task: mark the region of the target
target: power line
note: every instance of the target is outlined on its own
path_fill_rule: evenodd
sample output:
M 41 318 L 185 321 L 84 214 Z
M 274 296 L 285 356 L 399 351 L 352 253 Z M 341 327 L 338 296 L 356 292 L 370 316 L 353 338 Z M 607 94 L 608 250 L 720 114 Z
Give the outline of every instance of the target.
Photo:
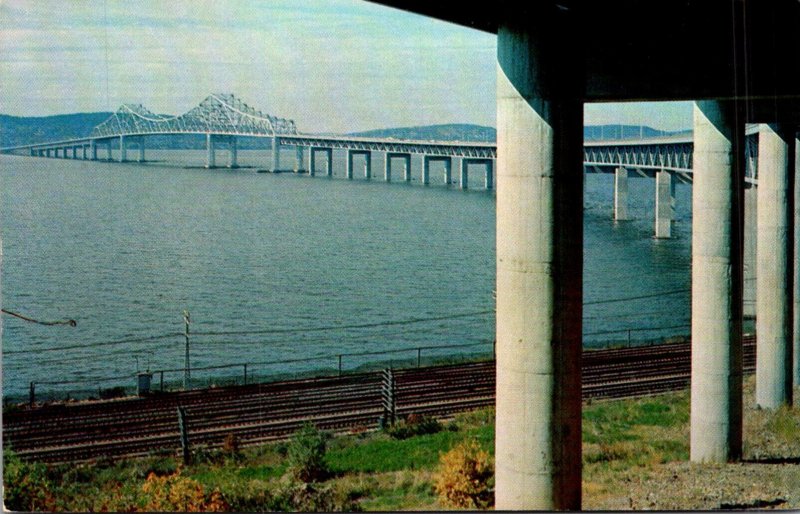
M 588 305 L 594 305 L 618 302 L 644 299 L 653 298 L 662 296 L 678 294 L 682 293 L 691 292 L 691 289 L 681 289 L 679 290 L 675 290 L 656 293 L 631 297 L 613 299 L 599 300 L 588 302 L 584 302 L 583 306 Z
M 44 325 L 50 326 L 57 325 L 68 325 L 74 328 L 78 323 L 73 319 L 62 320 L 54 321 L 42 321 L 31 318 L 15 312 L 4 309 L 0 309 L 4 313 L 23 320 L 34 323 Z
M 125 339 L 121 340 L 99 342 L 80 345 L 76 345 L 42 348 L 37 348 L 22 350 L 3 351 L 3 355 L 12 355 L 36 353 L 55 351 L 69 350 L 108 346 L 120 344 L 136 343 L 141 342 L 148 342 L 172 338 L 183 335 L 182 333 L 177 332 L 167 334 L 138 338 Z

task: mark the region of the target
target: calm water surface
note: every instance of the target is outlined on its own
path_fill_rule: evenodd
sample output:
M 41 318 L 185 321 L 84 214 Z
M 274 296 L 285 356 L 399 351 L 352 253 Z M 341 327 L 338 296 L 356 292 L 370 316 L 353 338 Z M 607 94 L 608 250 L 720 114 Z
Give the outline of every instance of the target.
M 103 343 L 183 332 L 182 310 L 191 311 L 192 332 L 249 332 L 192 337 L 192 366 L 325 357 L 326 366 L 336 366 L 335 354 L 483 342 L 482 351 L 490 351 L 494 332 L 494 314 L 469 314 L 492 310 L 495 275 L 495 194 L 441 187 L 441 169 L 431 166 L 432 188 L 418 184 L 420 162 L 414 157 L 412 184 L 399 183 L 403 172 L 394 170 L 395 183 L 384 184 L 376 155 L 372 182 L 364 181 L 357 164 L 355 181 L 343 181 L 344 159 L 335 157 L 333 179 L 285 174 L 257 174 L 254 169 L 270 163 L 269 152 L 239 151 L 240 164 L 251 168 L 202 170 L 203 151 L 149 151 L 146 165 L 0 156 L 1 225 L 3 244 L 2 307 L 43 319 L 76 318 L 78 327 L 45 327 L 4 316 L 2 372 L 5 396 L 25 395 L 29 381 L 81 380 L 130 375 L 139 367 L 154 369 L 177 368 L 183 365 L 184 340 L 181 336 L 107 345 Z M 628 328 L 634 340 L 688 333 L 689 292 L 632 301 L 606 301 L 690 288 L 690 187 L 677 185 L 677 219 L 671 240 L 653 240 L 654 181 L 633 178 L 629 181 L 632 221 L 616 224 L 612 220 L 613 176 L 589 174 L 586 179 L 585 207 L 584 338 L 588 346 L 627 339 Z M 277 371 L 321 366 L 300 362 L 273 366 Z M 344 368 L 351 368 L 375 357 L 345 358 Z M 482 169 L 471 170 L 470 184 L 482 186 Z M 416 323 L 394 323 L 421 318 L 448 318 Z M 291 166 L 293 153 L 286 152 L 283 165 Z M 117 381 L 130 386 L 131 377 Z

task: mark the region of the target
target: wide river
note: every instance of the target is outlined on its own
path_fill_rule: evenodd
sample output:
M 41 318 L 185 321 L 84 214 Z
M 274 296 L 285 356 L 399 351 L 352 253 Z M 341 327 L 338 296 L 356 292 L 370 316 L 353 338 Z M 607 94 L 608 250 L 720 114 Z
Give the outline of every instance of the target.
M 2 237 L 2 307 L 41 320 L 75 319 L 78 326 L 44 326 L 3 315 L 2 372 L 5 397 L 24 397 L 32 380 L 40 393 L 81 389 L 75 384 L 45 384 L 56 381 L 84 381 L 88 390 L 117 385 L 133 386 L 135 370 L 182 368 L 184 359 L 183 310 L 191 311 L 191 366 L 251 363 L 250 374 L 337 367 L 338 354 L 413 349 L 393 357 L 417 358 L 417 347 L 476 344 L 470 347 L 444 349 L 438 353 L 490 352 L 494 335 L 495 233 L 495 193 L 443 187 L 440 168 L 432 164 L 430 188 L 419 185 L 419 157 L 412 159 L 414 181 L 402 184 L 402 172 L 395 170 L 392 184 L 383 183 L 380 156 L 373 156 L 373 181 L 366 182 L 357 165 L 355 181 L 345 181 L 343 157 L 335 155 L 333 180 L 319 170 L 317 176 L 255 173 L 255 168 L 269 166 L 269 151 L 239 151 L 240 170 L 202 170 L 204 151 L 148 151 L 148 164 L 93 162 L 0 155 L 0 226 Z M 585 198 L 584 339 L 587 346 L 688 334 L 691 225 L 691 187 L 677 185 L 677 218 L 671 240 L 653 240 L 654 180 L 629 179 L 631 221 L 616 224 L 612 219 L 613 175 L 587 174 Z M 383 355 L 342 357 L 344 370 L 372 360 L 389 360 Z M 482 186 L 482 169 L 471 170 L 470 185 Z M 207 371 L 213 375 L 242 374 L 241 368 Z M 293 153 L 287 151 L 282 162 L 290 167 Z M 319 361 L 282 363 L 316 356 Z M 422 357 L 435 355 L 435 350 L 423 350 Z

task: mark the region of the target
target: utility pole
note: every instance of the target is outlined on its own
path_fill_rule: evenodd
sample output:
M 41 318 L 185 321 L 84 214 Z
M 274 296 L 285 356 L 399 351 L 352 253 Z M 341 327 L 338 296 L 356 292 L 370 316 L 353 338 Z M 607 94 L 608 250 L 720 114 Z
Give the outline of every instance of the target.
M 184 390 L 189 389 L 190 373 L 190 363 L 189 340 L 189 336 L 190 314 L 188 310 L 184 310 L 183 315 L 185 326 L 185 356 L 184 375 L 183 386 Z

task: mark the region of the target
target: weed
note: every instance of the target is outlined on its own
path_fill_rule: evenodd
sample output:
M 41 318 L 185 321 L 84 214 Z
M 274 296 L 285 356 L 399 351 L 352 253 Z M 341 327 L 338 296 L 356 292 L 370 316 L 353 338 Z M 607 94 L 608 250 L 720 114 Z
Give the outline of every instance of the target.
M 449 507 L 475 509 L 482 509 L 492 507 L 494 503 L 494 467 L 488 452 L 483 451 L 476 441 L 464 441 L 441 457 L 439 468 L 435 477 L 435 488 L 443 504 Z
M 295 434 L 288 447 L 287 452 L 288 470 L 291 476 L 300 481 L 305 483 L 319 481 L 325 479 L 329 472 L 325 459 L 328 435 L 320 431 L 313 424 L 307 423 Z

